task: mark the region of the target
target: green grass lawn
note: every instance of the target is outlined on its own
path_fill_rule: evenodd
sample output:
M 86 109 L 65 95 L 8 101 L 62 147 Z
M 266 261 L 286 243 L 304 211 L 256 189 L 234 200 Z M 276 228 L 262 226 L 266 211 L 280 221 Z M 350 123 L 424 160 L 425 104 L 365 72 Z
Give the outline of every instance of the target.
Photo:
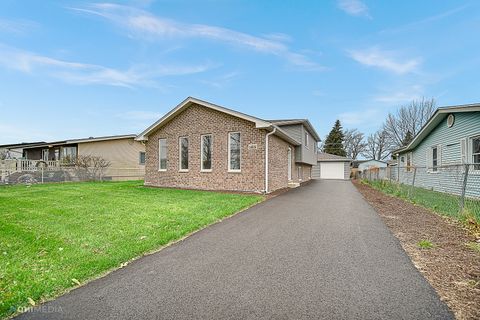
M 4 317 L 27 305 L 29 298 L 38 301 L 55 297 L 76 284 L 76 280 L 82 282 L 100 275 L 143 253 L 155 250 L 196 230 L 250 206 L 262 200 L 261 196 L 167 189 L 145 188 L 142 181 L 129 182 L 74 183 L 0 187 L 0 317 Z
M 480 224 L 480 200 L 466 199 L 465 204 L 465 210 L 460 213 L 460 200 L 458 196 L 417 187 L 412 188 L 408 186 L 387 181 L 380 180 L 378 181 L 362 181 L 365 183 L 387 194 L 393 195 L 407 200 L 432 210 L 440 214 L 464 221 L 466 219 L 473 219 L 476 224 Z

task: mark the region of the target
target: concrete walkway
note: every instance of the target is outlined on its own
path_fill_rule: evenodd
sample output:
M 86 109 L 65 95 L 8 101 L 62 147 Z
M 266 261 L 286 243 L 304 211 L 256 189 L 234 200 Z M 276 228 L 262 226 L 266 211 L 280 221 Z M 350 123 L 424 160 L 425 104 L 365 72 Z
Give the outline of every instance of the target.
M 19 319 L 283 319 L 453 319 L 452 315 L 423 277 L 414 267 L 402 248 L 377 215 L 349 181 L 323 181 L 314 182 L 281 195 L 200 232 L 179 243 L 150 256 L 145 257 L 121 269 L 71 292 L 31 312 L 21 315 Z

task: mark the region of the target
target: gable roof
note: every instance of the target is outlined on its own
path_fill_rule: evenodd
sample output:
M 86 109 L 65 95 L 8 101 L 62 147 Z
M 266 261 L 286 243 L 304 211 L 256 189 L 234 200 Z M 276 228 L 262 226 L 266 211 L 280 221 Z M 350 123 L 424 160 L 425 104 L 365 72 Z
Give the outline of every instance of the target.
M 451 106 L 447 106 L 438 108 L 435 112 L 409 144 L 406 146 L 393 151 L 393 155 L 394 154 L 411 150 L 418 146 L 423 139 L 427 137 L 434 128 L 439 124 L 451 113 L 472 112 L 476 112 L 480 111 L 480 103 L 473 103 L 475 104 L 470 104 Z
M 190 106 L 195 104 L 237 117 L 254 123 L 256 128 L 269 130 L 271 131 L 275 130 L 275 135 L 294 145 L 301 145 L 301 143 L 286 133 L 286 132 L 276 125 L 268 121 L 252 116 L 227 108 L 202 100 L 192 97 L 188 97 L 173 109 L 146 129 L 136 137 L 136 140 L 141 141 L 148 140 L 148 136 L 153 132 L 167 123 L 180 113 Z
M 364 159 L 362 160 L 356 160 L 353 162 L 360 163 L 365 163 L 370 161 L 381 162 L 387 164 L 387 161 L 380 160 L 374 159 Z
M 7 148 L 22 148 L 34 145 L 44 144 L 46 142 L 44 141 L 41 141 L 37 142 L 25 142 L 13 144 L 8 144 L 0 145 L 0 149 Z
M 311 124 L 308 119 L 281 119 L 277 120 L 266 120 L 278 126 L 291 125 L 301 124 L 305 126 L 315 139 L 317 141 L 321 141 L 321 139 Z
M 101 137 L 92 137 L 81 139 L 76 139 L 68 140 L 67 143 L 79 143 L 96 142 L 114 140 L 128 139 L 135 138 L 138 136 L 135 134 L 127 134 L 125 135 L 103 136 Z
M 35 144 L 31 144 L 23 148 L 25 149 L 29 149 L 39 147 L 52 146 L 56 146 L 70 144 L 86 143 L 91 142 L 96 142 L 114 140 L 128 139 L 132 139 L 136 137 L 136 134 L 129 134 L 125 135 L 104 136 L 100 137 L 92 137 L 80 139 L 75 139 L 59 141 L 49 142 L 44 142 Z
M 339 162 L 351 162 L 352 160 L 352 159 L 345 157 L 322 152 L 317 154 L 317 161 L 324 162 L 322 161 Z

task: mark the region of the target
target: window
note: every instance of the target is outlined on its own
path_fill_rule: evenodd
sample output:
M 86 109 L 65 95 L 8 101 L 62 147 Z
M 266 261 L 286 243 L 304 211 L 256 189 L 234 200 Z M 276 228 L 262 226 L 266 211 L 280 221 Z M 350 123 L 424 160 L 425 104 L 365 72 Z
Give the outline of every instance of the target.
M 305 145 L 308 149 L 309 145 L 309 135 L 306 131 L 305 133 Z
M 229 133 L 228 152 L 229 171 L 240 171 L 241 169 L 241 134 L 238 132 L 232 132 L 234 133 Z
M 438 170 L 438 146 L 437 148 L 436 146 L 432 148 L 432 171 L 435 172 Z
M 139 163 L 140 165 L 144 165 L 145 163 L 145 154 L 146 156 L 145 152 L 139 152 Z
M 201 170 L 204 171 L 211 171 L 212 167 L 212 135 L 202 135 L 201 138 Z
M 179 150 L 180 157 L 179 162 L 180 160 L 180 171 L 188 171 L 189 167 L 188 162 L 189 162 L 188 145 L 188 138 L 182 136 L 179 140 Z
M 75 162 L 77 155 L 77 148 L 74 146 L 70 146 L 72 147 L 62 147 L 61 152 L 61 158 L 62 162 L 71 164 Z
M 480 170 L 480 136 L 472 139 L 472 161 L 474 165 L 474 170 Z
M 49 149 L 42 149 L 42 160 L 44 161 L 48 161 L 49 159 Z
M 167 140 L 165 139 L 159 139 L 159 171 L 166 171 L 167 169 Z

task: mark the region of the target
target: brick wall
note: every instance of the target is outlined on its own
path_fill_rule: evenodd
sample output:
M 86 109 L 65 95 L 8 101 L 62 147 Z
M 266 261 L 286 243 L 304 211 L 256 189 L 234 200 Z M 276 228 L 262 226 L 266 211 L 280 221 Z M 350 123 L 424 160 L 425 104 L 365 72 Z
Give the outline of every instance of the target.
M 256 192 L 264 191 L 265 149 L 265 130 L 257 129 L 253 123 L 209 108 L 193 105 L 186 109 L 158 130 L 150 134 L 146 143 L 145 185 L 153 186 L 195 189 L 216 190 L 226 190 Z M 300 166 L 303 174 L 303 181 L 307 181 L 311 175 L 311 166 L 294 163 L 294 146 L 272 134 L 269 143 L 269 192 L 288 186 L 288 148 L 292 148 L 292 181 L 298 182 L 298 174 L 297 167 Z M 241 172 L 228 172 L 228 132 L 241 132 Z M 202 172 L 200 168 L 201 162 L 201 136 L 205 134 L 211 134 L 213 143 L 212 148 L 212 172 Z M 189 172 L 179 172 L 179 137 L 188 137 L 189 143 Z M 158 139 L 167 139 L 167 171 L 158 171 Z
M 281 188 L 285 188 L 288 184 L 288 148 L 290 147 L 292 151 L 291 153 L 292 161 L 292 180 L 294 177 L 294 168 L 295 164 L 294 159 L 295 154 L 294 147 L 285 141 L 281 139 L 274 135 L 271 135 L 269 139 L 269 191 L 273 191 Z
M 262 192 L 264 188 L 264 144 L 266 131 L 255 128 L 253 123 L 233 116 L 204 107 L 193 105 L 186 109 L 165 125 L 149 136 L 146 145 L 146 167 L 145 184 L 155 186 L 214 190 L 228 190 Z M 241 172 L 237 173 L 228 172 L 228 132 L 241 132 Z M 212 172 L 201 172 L 200 167 L 201 134 L 212 134 Z M 179 137 L 189 137 L 189 172 L 179 172 Z M 158 171 L 158 141 L 161 137 L 167 139 L 167 171 Z
M 305 182 L 310 180 L 311 178 L 312 170 L 312 166 L 307 164 L 302 164 L 296 163 L 295 166 L 293 176 L 294 181 L 301 182 Z

